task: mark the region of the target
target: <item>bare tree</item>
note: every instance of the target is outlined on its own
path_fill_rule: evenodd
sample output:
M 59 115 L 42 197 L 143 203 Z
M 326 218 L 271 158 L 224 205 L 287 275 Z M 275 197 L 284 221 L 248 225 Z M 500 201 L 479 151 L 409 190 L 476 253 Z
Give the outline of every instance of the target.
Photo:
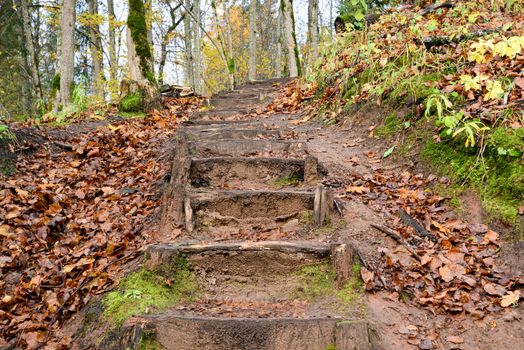
M 90 51 L 92 63 L 92 78 L 91 80 L 94 88 L 93 90 L 97 98 L 104 100 L 104 83 L 103 74 L 102 51 L 102 42 L 98 25 L 97 24 L 93 24 L 89 26 L 89 31 Z M 98 0 L 88 0 L 88 9 L 90 14 L 94 16 L 98 16 Z
M 294 18 L 293 11 L 293 5 L 292 0 L 281 0 L 281 5 L 284 21 L 284 33 L 286 41 L 287 54 L 288 60 L 288 68 L 290 77 L 296 77 L 301 75 L 301 70 L 299 52 L 296 39 Z
M 32 26 L 31 23 L 31 19 L 28 12 L 28 0 L 20 0 L 19 4 L 22 20 L 22 28 L 24 36 L 25 42 L 25 47 L 28 56 L 29 64 L 34 91 L 36 95 L 37 100 L 42 100 L 42 93 L 40 77 L 38 70 L 38 63 L 35 52 L 35 48 L 33 39 L 33 35 L 31 31 Z
M 195 84 L 194 89 L 197 94 L 203 94 L 202 77 L 202 67 L 201 44 L 201 8 L 201 4 L 200 0 L 194 0 L 193 5 L 193 11 L 194 25 L 193 34 L 194 70 L 194 74 Z
M 256 74 L 257 76 L 256 67 L 256 63 L 257 47 L 256 42 L 257 38 L 256 27 L 256 16 L 257 0 L 250 0 L 249 17 L 249 47 L 248 78 L 250 82 L 256 80 Z
M 114 21 L 116 20 L 114 6 L 114 0 L 107 0 L 108 15 L 109 23 L 108 27 L 109 45 L 109 72 L 110 82 L 114 84 L 117 80 L 117 75 L 118 65 L 116 51 L 116 41 Z M 113 99 L 117 96 L 112 96 Z
M 193 48 L 192 42 L 191 21 L 191 17 L 190 13 L 191 9 L 190 0 L 184 0 L 184 32 L 185 54 L 185 74 L 186 82 L 195 89 L 194 69 Z
M 75 4 L 76 6 L 76 0 L 63 0 L 61 19 L 61 43 L 60 66 L 60 98 L 63 108 L 67 108 L 71 103 L 71 87 L 73 83 L 74 71 L 74 36 L 76 13 Z
M 308 68 L 311 68 L 318 57 L 319 33 L 318 21 L 319 11 L 319 5 L 318 0 L 309 0 L 308 13 L 308 45 L 309 49 L 308 62 Z
M 277 29 L 276 56 L 275 63 L 276 77 L 281 79 L 282 75 L 282 40 L 282 25 L 283 19 L 282 15 L 281 6 L 278 6 L 277 25 Z

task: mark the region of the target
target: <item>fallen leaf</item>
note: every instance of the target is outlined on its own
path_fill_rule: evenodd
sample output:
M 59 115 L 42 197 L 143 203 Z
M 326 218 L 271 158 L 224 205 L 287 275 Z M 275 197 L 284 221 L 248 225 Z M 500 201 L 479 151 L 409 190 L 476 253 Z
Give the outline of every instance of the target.
M 510 291 L 505 295 L 501 298 L 501 302 L 500 303 L 502 307 L 507 307 L 511 306 L 519 301 L 521 294 L 522 293 L 518 290 L 514 291 Z
M 488 294 L 498 296 L 502 296 L 506 293 L 506 289 L 502 286 L 494 283 L 489 282 L 485 284 L 483 288 Z
M 456 344 L 460 344 L 464 343 L 464 339 L 462 337 L 458 336 L 450 336 L 446 337 L 446 340 L 451 343 Z

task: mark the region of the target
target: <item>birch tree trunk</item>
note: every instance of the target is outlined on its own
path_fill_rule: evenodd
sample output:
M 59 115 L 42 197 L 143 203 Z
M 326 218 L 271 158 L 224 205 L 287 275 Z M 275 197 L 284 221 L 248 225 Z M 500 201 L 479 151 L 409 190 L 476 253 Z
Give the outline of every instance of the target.
M 27 51 L 29 65 L 34 92 L 37 100 L 42 100 L 42 93 L 40 77 L 38 70 L 38 63 L 36 58 L 34 42 L 33 41 L 33 36 L 31 30 L 31 21 L 28 10 L 28 5 L 27 0 L 20 0 L 20 7 L 22 18 L 22 27 L 25 40 L 25 47 Z
M 201 36 L 200 34 L 201 30 L 200 28 L 201 24 L 201 5 L 200 0 L 194 0 L 193 5 L 193 18 L 195 19 L 195 23 L 193 32 L 193 36 L 194 42 L 193 41 L 194 55 L 194 75 L 195 85 L 194 89 L 197 94 L 203 94 L 202 86 L 201 65 L 201 48 L 200 44 Z
M 60 97 L 63 108 L 69 107 L 71 103 L 71 86 L 73 85 L 74 65 L 74 34 L 76 14 L 76 8 L 75 10 L 76 0 L 64 0 L 63 2 L 61 18 L 61 44 L 60 67 Z
M 101 39 L 98 25 L 94 25 L 89 27 L 90 51 L 92 62 L 92 78 L 93 90 L 97 98 L 104 102 L 104 86 L 102 56 L 102 43 Z M 98 0 L 88 0 L 88 10 L 91 15 L 98 15 Z
M 109 70 L 110 84 L 111 100 L 115 100 L 117 96 L 116 97 L 117 90 L 116 86 L 117 78 L 118 64 L 116 54 L 116 38 L 115 34 L 114 21 L 116 20 L 113 0 L 107 0 L 108 14 L 109 19 L 108 23 L 109 45 Z
M 319 5 L 318 0 L 309 0 L 308 13 L 308 48 L 309 46 L 308 68 L 312 68 L 314 64 L 318 57 L 319 33 L 318 19 L 319 13 Z
M 257 41 L 256 32 L 256 12 L 257 0 L 250 0 L 249 17 L 249 48 L 248 77 L 249 81 L 255 81 L 257 73 L 256 70 L 256 58 L 257 50 L 256 39 Z
M 191 17 L 189 13 L 190 9 L 190 0 L 185 0 L 184 6 L 186 13 L 184 19 L 184 25 L 185 59 L 185 76 L 186 82 L 195 90 L 194 69 L 193 54 L 191 28 Z
M 296 40 L 295 27 L 292 0 L 281 0 L 281 6 L 284 19 L 284 32 L 286 40 L 287 53 L 288 59 L 288 65 L 289 73 L 290 77 L 296 77 L 301 75 L 301 70 L 299 54 L 298 48 Z

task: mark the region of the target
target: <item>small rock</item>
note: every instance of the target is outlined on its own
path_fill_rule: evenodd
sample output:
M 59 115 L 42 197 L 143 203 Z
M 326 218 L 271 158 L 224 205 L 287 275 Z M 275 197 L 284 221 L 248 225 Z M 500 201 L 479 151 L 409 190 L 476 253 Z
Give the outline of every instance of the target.
M 419 345 L 419 348 L 423 350 L 432 350 L 434 348 L 431 340 L 429 339 L 423 339 Z

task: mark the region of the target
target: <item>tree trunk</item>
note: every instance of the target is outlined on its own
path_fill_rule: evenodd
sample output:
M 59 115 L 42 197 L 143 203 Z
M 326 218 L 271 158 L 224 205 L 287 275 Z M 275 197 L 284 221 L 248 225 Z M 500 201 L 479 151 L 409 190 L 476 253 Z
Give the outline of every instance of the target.
M 294 18 L 292 0 L 281 0 L 282 11 L 284 18 L 284 32 L 286 40 L 288 62 L 289 76 L 293 78 L 301 75 L 301 70 L 299 54 L 296 39 Z
M 73 84 L 74 70 L 74 36 L 76 13 L 75 4 L 76 6 L 76 0 L 64 0 L 63 2 L 61 18 L 61 44 L 60 67 L 60 97 L 63 108 L 69 107 L 71 103 L 71 88 Z
M 256 70 L 256 58 L 257 50 L 256 39 L 257 41 L 256 32 L 256 12 L 257 0 L 250 0 L 249 17 L 249 48 L 248 77 L 249 81 L 255 81 L 257 73 Z
M 122 84 L 121 94 L 125 97 L 129 93 L 133 94 L 137 91 L 141 91 L 142 97 L 143 107 L 146 111 L 159 106 L 159 95 L 153 72 L 152 54 L 147 32 L 144 3 L 140 0 L 129 0 L 129 12 L 127 22 L 127 40 L 128 62 L 128 70 L 130 82 Z
M 194 68 L 192 37 L 191 26 L 191 17 L 188 12 L 190 11 L 190 0 L 184 0 L 185 2 L 184 6 L 186 13 L 184 20 L 184 27 L 185 57 L 185 77 L 187 84 L 188 84 L 195 89 Z
M 111 100 L 115 100 L 117 97 L 117 88 L 116 88 L 118 65 L 116 53 L 116 40 L 114 22 L 116 20 L 113 0 L 107 0 L 108 13 L 109 19 L 108 23 L 109 45 L 109 69 L 110 85 Z
M 89 31 L 90 47 L 90 51 L 92 62 L 92 78 L 91 80 L 92 84 L 94 93 L 97 99 L 104 101 L 104 82 L 103 75 L 102 52 L 102 45 L 99 28 L 97 24 L 90 26 Z M 98 0 L 88 0 L 88 6 L 89 12 L 91 15 L 98 16 Z
M 309 48 L 308 67 L 311 69 L 318 57 L 319 33 L 318 21 L 319 9 L 319 5 L 318 0 L 309 0 L 308 15 L 308 44 Z
M 276 54 L 275 63 L 276 77 L 281 79 L 282 75 L 282 21 L 282 13 L 280 5 L 278 8 L 277 25 L 277 31 Z
M 234 90 L 235 84 L 235 80 L 236 64 L 234 56 L 233 45 L 233 41 L 232 37 L 233 35 L 231 25 L 229 8 L 226 6 L 226 2 L 227 1 L 223 0 L 222 5 L 223 3 L 223 10 L 225 18 L 226 26 L 226 30 L 228 50 L 228 55 L 229 59 L 228 64 L 228 68 L 229 80 L 230 90 Z
M 20 7 L 22 18 L 22 27 L 25 40 L 25 47 L 27 51 L 28 58 L 30 71 L 35 95 L 38 101 L 42 101 L 42 91 L 40 78 L 38 70 L 38 65 L 37 58 L 35 52 L 35 48 L 33 40 L 33 36 L 31 30 L 31 21 L 28 10 L 28 5 L 27 0 L 20 0 Z
M 200 28 L 201 24 L 201 5 L 200 0 L 194 0 L 193 5 L 193 18 L 195 19 L 193 35 L 194 43 L 193 42 L 194 54 L 194 74 L 195 84 L 194 89 L 196 94 L 202 94 L 203 92 L 201 70 L 201 48 L 200 44 L 201 36 L 200 34 L 201 30 Z

